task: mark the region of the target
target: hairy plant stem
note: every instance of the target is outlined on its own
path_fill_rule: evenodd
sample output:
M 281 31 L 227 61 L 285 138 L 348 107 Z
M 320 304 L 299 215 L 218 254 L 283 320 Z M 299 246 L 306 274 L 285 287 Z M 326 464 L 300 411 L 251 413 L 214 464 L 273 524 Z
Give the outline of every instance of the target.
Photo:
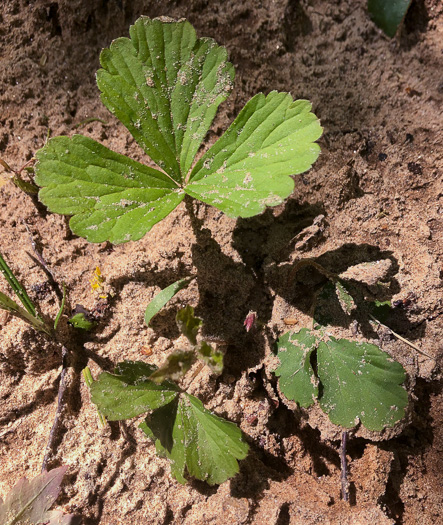
M 347 445 L 348 434 L 345 430 L 342 434 L 342 439 L 340 452 L 341 466 L 341 485 L 342 499 L 347 502 L 349 501 L 349 484 L 347 474 L 346 444 Z
M 47 466 L 50 456 L 53 452 L 54 444 L 58 431 L 60 423 L 60 418 L 63 407 L 63 398 L 66 388 L 67 361 L 68 351 L 64 344 L 62 347 L 62 369 L 60 375 L 60 379 L 58 391 L 57 407 L 53 424 L 50 432 L 42 465 L 42 472 L 47 470 Z

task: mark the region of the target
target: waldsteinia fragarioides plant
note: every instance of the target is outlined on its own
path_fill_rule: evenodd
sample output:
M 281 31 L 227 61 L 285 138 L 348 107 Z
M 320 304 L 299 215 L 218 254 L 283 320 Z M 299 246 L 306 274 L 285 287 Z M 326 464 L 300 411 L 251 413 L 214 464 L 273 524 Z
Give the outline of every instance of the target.
M 228 97 L 233 87 L 234 67 L 227 59 L 227 51 L 210 38 L 197 38 L 194 28 L 186 20 L 156 19 L 141 17 L 130 29 L 130 38 L 119 38 L 101 53 L 97 81 L 103 103 L 123 123 L 140 146 L 160 169 L 154 169 L 112 151 L 93 140 L 81 135 L 53 138 L 37 153 L 36 182 L 41 188 L 38 198 L 53 212 L 72 216 L 70 226 L 74 233 L 92 242 L 108 241 L 118 243 L 140 239 L 158 222 L 168 215 L 188 195 L 221 210 L 231 217 L 251 217 L 263 211 L 265 207 L 278 205 L 293 192 L 294 186 L 291 176 L 307 171 L 319 155 L 320 147 L 314 142 L 321 136 L 322 130 L 318 119 L 311 111 L 311 104 L 305 100 L 293 100 L 290 94 L 273 91 L 267 95 L 260 93 L 250 99 L 226 132 L 196 161 L 198 151 L 212 123 L 219 105 Z

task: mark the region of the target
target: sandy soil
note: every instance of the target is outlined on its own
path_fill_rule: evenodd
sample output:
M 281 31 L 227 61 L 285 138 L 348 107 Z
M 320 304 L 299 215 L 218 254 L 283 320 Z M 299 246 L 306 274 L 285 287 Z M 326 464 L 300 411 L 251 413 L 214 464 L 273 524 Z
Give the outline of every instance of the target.
M 250 220 L 231 220 L 216 210 L 195 203 L 194 210 L 203 227 L 196 236 L 183 204 L 139 242 L 115 246 L 90 244 L 70 234 L 65 218 L 49 213 L 9 182 L 0 188 L 0 249 L 45 315 L 55 317 L 58 302 L 42 270 L 32 259 L 32 245 L 25 223 L 58 281 L 67 283 L 70 310 L 78 303 L 91 310 L 98 303 L 89 282 L 97 265 L 116 294 L 93 335 L 78 336 L 62 320 L 61 332 L 71 351 L 62 427 L 49 466 L 70 466 L 59 505 L 82 516 L 84 524 L 315 524 L 435 524 L 443 520 L 443 416 L 441 363 L 443 331 L 442 179 L 443 5 L 437 0 L 414 0 L 399 36 L 389 41 L 369 20 L 364 1 L 280 0 L 211 1 L 71 0 L 47 1 L 5 0 L 0 8 L 0 156 L 16 169 L 29 161 L 50 135 L 82 133 L 138 160 L 144 157 L 130 136 L 101 104 L 95 82 L 99 51 L 124 34 L 139 15 L 188 17 L 200 36 L 211 36 L 227 48 L 237 73 L 234 93 L 222 107 L 207 141 L 214 141 L 253 94 L 274 89 L 290 91 L 295 98 L 309 98 L 324 127 L 321 156 L 310 172 L 296 178 L 295 193 L 285 204 Z M 361 324 L 336 328 L 340 333 L 377 343 L 407 369 L 411 406 L 405 422 L 391 432 L 372 436 L 359 430 L 349 441 L 351 506 L 340 500 L 339 434 L 315 408 L 306 412 L 287 405 L 279 395 L 271 371 L 270 348 L 275 339 L 289 328 L 307 326 L 314 293 L 325 279 L 313 270 L 303 270 L 290 286 L 287 279 L 296 261 L 310 257 L 331 271 L 342 272 L 357 264 L 380 260 L 384 275 L 364 275 L 365 264 L 352 271 L 371 286 L 379 279 L 386 281 L 385 293 L 393 300 L 402 302 L 390 320 L 391 328 L 420 347 L 431 358 L 418 354 L 383 328 L 370 334 Z M 153 445 L 137 430 L 136 421 L 100 429 L 80 372 L 87 363 L 95 374 L 126 358 L 160 364 L 180 341 L 173 317 L 181 304 L 192 304 L 204 321 L 206 336 L 224 342 L 226 369 L 217 381 L 202 372 L 191 388 L 209 408 L 240 425 L 252 449 L 238 476 L 216 488 L 194 481 L 183 487 L 171 478 L 167 461 L 156 457 Z M 38 475 L 55 412 L 61 356 L 60 344 L 50 343 L 20 321 L 0 312 L 0 495 L 5 495 L 20 477 Z M 176 279 L 198 272 L 198 279 L 184 291 L 147 328 L 143 322 L 143 309 L 156 292 Z M 246 334 L 242 323 L 249 310 L 257 311 L 260 326 Z M 106 124 L 97 121 L 84 125 L 85 118 L 104 118 Z M 8 292 L 6 282 L 0 281 L 0 290 Z

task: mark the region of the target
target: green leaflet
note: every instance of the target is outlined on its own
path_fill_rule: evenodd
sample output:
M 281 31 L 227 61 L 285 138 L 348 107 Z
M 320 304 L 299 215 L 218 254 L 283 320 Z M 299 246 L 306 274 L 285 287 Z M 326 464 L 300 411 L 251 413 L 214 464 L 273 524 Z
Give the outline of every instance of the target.
M 91 398 L 101 413 L 110 420 L 128 419 L 150 411 L 154 411 L 140 426 L 147 435 L 156 441 L 157 451 L 170 459 L 172 475 L 181 483 L 185 483 L 185 469 L 192 476 L 212 484 L 221 483 L 238 472 L 238 460 L 247 456 L 248 446 L 242 439 L 242 433 L 235 424 L 228 422 L 206 410 L 198 399 L 182 392 L 175 384 L 165 381 L 159 385 L 149 379 L 157 367 L 140 362 L 125 362 L 118 364 L 115 375 L 104 372 L 90 385 Z
M 318 331 L 303 329 L 294 334 L 285 334 L 278 340 L 278 354 L 281 364 L 274 373 L 279 376 L 279 385 L 282 392 L 288 399 L 295 401 L 304 407 L 311 406 L 314 396 L 319 398 L 321 407 L 329 416 L 332 422 L 345 428 L 355 427 L 360 421 L 369 430 L 379 431 L 386 427 L 390 427 L 403 418 L 408 401 L 408 394 L 401 385 L 405 379 L 405 371 L 401 365 L 375 345 L 330 337 L 326 340 L 321 339 Z M 316 360 L 317 378 L 310 363 L 310 354 L 317 349 Z
M 119 154 L 115 153 L 91 139 L 80 135 L 76 135 L 72 138 L 58 137 L 49 140 L 46 146 L 37 152 L 36 183 L 43 187 L 39 194 L 40 200 L 56 213 L 71 215 L 70 226 L 73 232 L 93 242 L 101 242 L 108 240 L 116 244 L 139 239 L 154 225 L 170 213 L 184 199 L 184 194 L 170 178 L 160 171 L 150 168 Z
M 296 333 L 287 333 L 280 337 L 277 343 L 278 357 L 281 364 L 275 371 L 276 376 L 279 376 L 279 385 L 282 392 L 287 398 L 297 402 L 302 407 L 308 407 L 314 403 L 318 393 L 318 381 L 311 366 L 310 361 L 311 354 L 316 348 L 317 339 L 308 329 L 303 329 Z
M 148 325 L 153 317 L 182 289 L 187 287 L 193 278 L 194 277 L 189 277 L 178 280 L 159 292 L 151 301 L 146 308 L 144 318 L 146 325 Z
M 368 0 L 368 10 L 372 18 L 378 27 L 379 27 L 391 38 L 394 36 L 410 5 L 412 0 Z
M 130 29 L 130 39 L 120 38 L 114 41 L 109 48 L 102 51 L 100 61 L 103 68 L 97 72 L 97 82 L 102 94 L 102 101 L 122 122 L 149 156 L 177 182 L 182 182 L 189 169 L 201 143 L 208 131 L 219 105 L 231 93 L 234 74 L 233 66 L 227 60 L 227 51 L 208 38 L 197 39 L 194 29 L 188 21 L 175 22 L 171 19 L 151 19 L 141 16 Z
M 266 206 L 276 206 L 292 193 L 294 185 L 291 175 L 298 174 L 308 170 L 319 155 L 320 147 L 314 142 L 322 135 L 322 129 L 316 116 L 310 112 L 311 104 L 304 100 L 293 101 L 291 94 L 273 91 L 267 96 L 259 93 L 248 102 L 228 130 L 207 152 L 196 165 L 191 174 L 190 183 L 184 190 L 190 195 L 223 211 L 230 216 L 251 217 L 263 211 Z
M 360 420 L 364 426 L 370 430 L 380 431 L 387 426 L 392 426 L 404 416 L 404 410 L 408 402 L 407 392 L 400 386 L 405 381 L 405 372 L 402 366 L 387 354 L 374 345 L 366 343 L 359 343 L 343 339 L 337 340 L 331 337 L 327 342 L 320 342 L 318 349 L 318 375 L 323 387 L 323 394 L 320 400 L 321 407 L 329 416 L 332 422 L 346 428 L 353 428 Z
M 156 440 L 157 451 L 170 459 L 172 475 L 181 483 L 185 483 L 185 468 L 190 476 L 206 481 L 210 485 L 222 483 L 237 473 L 239 469 L 237 460 L 244 459 L 248 452 L 248 446 L 242 439 L 242 433 L 237 426 L 209 412 L 198 399 L 188 394 L 182 394 L 179 400 L 157 410 L 139 426 L 150 438 Z
M 101 413 L 110 421 L 129 419 L 169 403 L 176 397 L 179 391 L 178 387 L 172 383 L 166 382 L 159 385 L 147 378 L 155 371 L 157 367 L 140 362 L 128 362 L 121 363 L 116 367 L 115 375 L 104 372 L 92 384 L 90 389 L 92 402 L 96 404 Z
M 250 217 L 259 213 L 267 206 L 276 206 L 292 193 L 294 186 L 291 176 L 308 170 L 317 158 L 320 150 L 315 142 L 321 135 L 322 129 L 307 100 L 293 101 L 291 94 L 272 92 L 268 95 L 258 94 L 249 101 L 227 131 L 206 153 L 191 171 L 197 153 L 220 104 L 230 93 L 234 75 L 233 66 L 227 60 L 227 51 L 208 38 L 197 39 L 194 29 L 188 22 L 141 17 L 130 29 L 130 38 L 118 38 L 100 56 L 102 68 L 96 75 L 103 102 L 128 129 L 135 139 L 164 172 L 143 165 L 111 151 L 92 140 L 81 136 L 53 138 L 37 154 L 36 181 L 41 187 L 39 198 L 51 211 L 72 216 L 70 226 L 75 233 L 93 242 L 109 241 L 119 243 L 139 239 L 168 214 L 182 201 L 186 193 L 233 216 Z

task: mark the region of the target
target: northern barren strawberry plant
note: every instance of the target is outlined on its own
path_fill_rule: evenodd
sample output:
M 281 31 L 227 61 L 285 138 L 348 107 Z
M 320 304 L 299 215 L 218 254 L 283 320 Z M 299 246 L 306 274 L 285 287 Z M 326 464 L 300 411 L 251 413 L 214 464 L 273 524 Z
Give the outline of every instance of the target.
M 140 429 L 155 442 L 157 453 L 168 458 L 171 464 L 172 475 L 181 483 L 186 483 L 186 474 L 207 482 L 212 485 L 222 483 L 237 473 L 239 469 L 237 460 L 244 459 L 248 452 L 248 445 L 242 438 L 242 433 L 236 425 L 217 416 L 205 409 L 201 401 L 188 393 L 176 383 L 190 370 L 193 363 L 198 359 L 202 366 L 208 365 L 215 374 L 221 374 L 223 367 L 223 355 L 205 341 L 197 338 L 202 321 L 194 315 L 193 309 L 188 306 L 177 313 L 177 326 L 190 343 L 191 349 L 177 351 L 169 356 L 165 365 L 160 368 L 141 362 L 123 362 L 118 364 L 114 374 L 103 373 L 90 385 L 92 401 L 96 404 L 101 414 L 110 420 L 121 420 L 133 418 L 142 414 L 150 413 L 140 425 Z
M 258 94 L 248 102 L 225 133 L 198 159 L 198 152 L 220 105 L 233 89 L 234 67 L 227 59 L 227 50 L 208 38 L 198 38 L 189 22 L 141 17 L 130 29 L 130 38 L 119 38 L 101 53 L 97 81 L 103 103 L 119 119 L 158 168 L 149 167 L 112 151 L 86 136 L 54 137 L 37 153 L 35 182 L 41 187 L 39 198 L 51 211 L 72 216 L 70 225 L 73 232 L 93 242 L 109 241 L 119 243 L 139 239 L 180 204 L 186 195 L 211 205 L 234 217 L 250 217 L 280 203 L 292 193 L 294 186 L 291 176 L 308 170 L 321 151 L 315 142 L 321 135 L 322 129 L 307 100 L 294 100 L 289 93 Z M 189 338 L 193 349 L 174 353 L 160 370 L 144 363 L 120 363 L 114 375 L 104 373 L 91 386 L 92 397 L 102 415 L 111 420 L 130 418 L 154 410 L 142 426 L 146 434 L 156 440 L 157 450 L 171 458 L 172 473 L 182 483 L 186 472 L 211 484 L 220 483 L 238 471 L 237 459 L 244 459 L 248 448 L 236 426 L 208 412 L 197 398 L 188 395 L 167 379 L 181 377 L 197 357 L 220 374 L 222 367 L 222 356 L 203 340 L 197 343 L 196 334 L 200 323 L 186 310 L 177 317 L 180 330 Z M 146 323 L 181 288 L 189 284 L 189 279 L 183 279 L 165 289 L 151 304 L 145 314 Z
M 219 106 L 233 89 L 234 67 L 227 59 L 227 50 L 208 38 L 198 38 L 189 22 L 141 17 L 130 29 L 130 38 L 119 38 L 100 54 L 101 69 L 97 73 L 97 82 L 103 103 L 123 123 L 140 146 L 159 168 L 154 169 L 112 151 L 93 140 L 81 135 L 53 138 L 36 154 L 37 160 L 35 182 L 42 187 L 38 197 L 53 212 L 72 216 L 70 225 L 73 232 L 93 242 L 109 241 L 119 243 L 139 239 L 180 204 L 187 195 L 216 207 L 232 217 L 251 217 L 263 211 L 265 207 L 278 205 L 293 192 L 294 184 L 291 176 L 309 170 L 321 150 L 315 142 L 321 135 L 322 129 L 307 100 L 294 100 L 290 94 L 273 91 L 267 95 L 259 93 L 248 102 L 225 133 L 198 159 L 197 154 Z

